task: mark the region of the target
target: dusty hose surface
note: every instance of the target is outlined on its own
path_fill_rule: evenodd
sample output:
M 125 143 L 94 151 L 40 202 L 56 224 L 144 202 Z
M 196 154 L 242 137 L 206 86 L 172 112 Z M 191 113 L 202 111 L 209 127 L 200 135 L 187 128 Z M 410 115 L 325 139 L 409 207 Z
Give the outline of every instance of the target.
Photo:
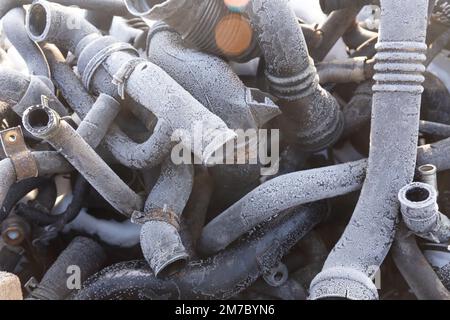
M 163 299 L 290 300 L 333 300 L 450 299 L 450 182 L 450 73 L 446 53 L 450 46 L 450 3 L 446 0 L 62 0 L 1 0 L 0 78 L 0 266 L 20 281 L 23 298 L 31 300 Z M 0 299 L 5 293 L 0 273 Z
M 428 6 L 427 1 L 415 1 L 415 10 L 405 13 L 402 8 L 406 5 L 411 5 L 411 1 L 381 1 L 382 12 L 379 41 L 377 45 L 375 84 L 374 86 L 371 143 L 367 175 L 359 200 L 351 220 L 344 233 L 326 260 L 323 270 L 311 283 L 311 299 L 318 299 L 332 297 L 338 297 L 350 299 L 378 299 L 378 292 L 371 279 L 378 270 L 389 250 L 395 234 L 399 205 L 396 198 L 398 190 L 413 179 L 416 159 L 419 121 L 420 99 L 423 89 L 421 84 L 424 80 L 422 73 L 425 69 L 422 64 L 425 59 L 424 50 L 426 50 L 425 40 Z M 402 163 L 402 169 L 390 165 L 394 163 Z M 400 21 L 406 20 L 411 22 L 408 26 L 402 25 Z M 392 51 L 396 53 L 395 58 L 391 55 Z

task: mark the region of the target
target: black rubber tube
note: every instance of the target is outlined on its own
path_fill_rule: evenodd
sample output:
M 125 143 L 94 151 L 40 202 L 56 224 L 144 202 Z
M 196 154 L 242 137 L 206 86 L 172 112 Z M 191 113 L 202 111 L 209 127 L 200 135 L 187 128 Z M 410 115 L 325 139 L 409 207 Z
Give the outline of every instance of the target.
M 163 279 L 157 279 L 145 261 L 134 261 L 120 263 L 109 267 L 94 276 L 85 283 L 83 288 L 73 297 L 78 300 L 134 299 L 228 299 L 248 287 L 264 273 L 274 267 L 293 245 L 304 236 L 326 216 L 326 210 L 323 204 L 317 203 L 299 207 L 291 213 L 273 221 L 268 225 L 254 232 L 228 250 L 222 252 L 215 256 L 203 261 L 196 261 L 191 263 L 182 271 L 170 277 Z

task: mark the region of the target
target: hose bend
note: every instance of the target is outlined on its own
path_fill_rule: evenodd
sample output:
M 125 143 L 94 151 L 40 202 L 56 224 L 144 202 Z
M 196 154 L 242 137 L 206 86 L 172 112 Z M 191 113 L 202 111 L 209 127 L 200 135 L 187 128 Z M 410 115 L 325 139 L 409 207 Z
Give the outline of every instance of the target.
M 45 57 L 40 47 L 33 41 L 29 39 L 25 25 L 25 13 L 24 9 L 19 7 L 11 10 L 3 17 L 3 29 L 6 36 L 13 46 L 15 47 L 26 63 L 30 74 L 50 78 L 50 70 Z
M 280 114 L 279 109 L 266 94 L 256 89 L 247 88 L 226 62 L 218 57 L 186 47 L 179 35 L 168 26 L 163 23 L 152 27 L 148 38 L 147 51 L 149 60 L 162 68 L 210 111 L 218 116 L 232 129 L 237 129 L 238 139 L 245 140 L 244 136 L 248 129 L 258 129 L 274 117 Z M 211 172 L 216 180 L 222 182 L 217 186 L 221 199 L 234 199 L 247 192 L 257 185 L 261 170 L 261 165 L 246 163 L 237 165 L 217 165 L 212 168 Z
M 250 19 L 266 63 L 266 74 L 272 95 L 273 94 L 281 100 L 277 103 L 284 114 L 295 122 L 296 142 L 307 151 L 316 151 L 326 148 L 334 143 L 339 137 L 343 129 L 343 118 L 337 102 L 332 96 L 319 85 L 319 79 L 311 57 L 310 58 L 305 40 L 294 13 L 285 0 L 262 0 L 260 1 L 250 1 L 245 8 Z
M 425 41 L 427 22 L 428 0 L 409 0 L 387 1 L 382 0 L 380 34 L 377 50 L 375 70 L 376 70 L 372 114 L 371 143 L 367 175 L 359 200 L 351 220 L 342 236 L 328 257 L 322 271 L 311 283 L 310 299 L 338 298 L 355 299 L 378 299 L 378 292 L 372 280 L 390 249 L 396 230 L 399 206 L 397 199 L 398 190 L 413 180 L 416 162 L 420 108 L 424 67 L 422 63 L 426 58 L 424 53 L 426 49 Z M 414 6 L 414 10 L 405 11 L 404 7 Z
M 173 145 L 171 138 L 173 131 L 163 120 L 159 120 L 152 134 L 148 140 L 142 143 L 137 143 L 128 137 L 114 122 L 110 127 L 102 142 L 118 162 L 127 167 L 135 169 L 143 169 L 157 166 L 169 155 Z M 81 119 L 85 118 L 91 108 L 95 103 L 95 99 L 88 93 L 71 68 L 66 62 L 60 51 L 54 45 L 45 45 L 43 49 L 49 63 L 55 85 L 60 91 L 70 106 Z
M 228 128 L 222 120 L 210 112 L 194 98 L 181 86 L 159 67 L 144 59 L 139 58 L 137 52 L 131 45 L 120 42 L 111 37 L 102 37 L 97 29 L 88 23 L 84 18 L 76 16 L 69 10 L 43 0 L 39 0 L 32 4 L 27 16 L 27 27 L 30 37 L 36 41 L 51 41 L 62 48 L 72 51 L 78 58 L 78 69 L 82 77 L 84 86 L 89 90 L 93 88 L 115 97 L 124 98 L 126 94 L 136 102 L 153 113 L 157 117 L 164 120 L 173 130 L 177 130 L 177 136 L 182 146 L 190 151 L 204 163 L 208 163 L 215 152 L 229 141 L 235 139 L 236 134 Z M 62 24 L 70 21 L 79 23 L 79 28 L 67 30 L 64 26 L 59 30 Z M 149 86 L 153 91 L 151 96 L 147 94 Z M 204 143 L 197 143 L 200 139 Z M 113 82 L 118 86 L 115 88 Z
M 277 215 L 282 211 L 307 203 L 346 194 L 359 189 L 364 181 L 366 165 L 366 160 L 356 162 L 287 174 L 268 181 L 252 191 L 215 218 L 204 227 L 199 243 L 199 250 L 205 254 L 215 253 L 223 249 L 246 232 L 268 219 Z
M 298 207 L 292 212 L 274 220 L 234 245 L 228 250 L 224 251 L 209 259 L 191 262 L 185 269 L 178 273 L 163 279 L 156 278 L 146 262 L 140 261 L 123 262 L 105 269 L 88 280 L 83 287 L 73 298 L 77 300 L 130 299 L 228 299 L 247 288 L 263 274 L 268 272 L 277 265 L 290 248 L 313 229 L 326 215 L 326 206 L 320 203 Z

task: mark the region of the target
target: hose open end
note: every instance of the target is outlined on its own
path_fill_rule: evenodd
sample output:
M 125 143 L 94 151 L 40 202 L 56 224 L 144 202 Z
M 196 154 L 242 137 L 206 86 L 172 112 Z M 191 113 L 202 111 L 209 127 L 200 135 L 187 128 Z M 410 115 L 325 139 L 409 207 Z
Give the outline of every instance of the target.
M 143 226 L 141 230 L 141 247 L 145 258 L 154 272 L 155 276 L 160 277 L 169 276 L 184 268 L 188 260 L 188 254 L 182 242 L 179 234 L 176 228 L 172 225 L 166 222 L 160 221 L 148 221 Z
M 59 126 L 60 121 L 60 117 L 55 111 L 48 107 L 43 105 L 35 105 L 37 106 L 32 106 L 25 110 L 22 118 L 23 124 L 26 130 L 31 133 L 35 137 L 43 139 L 47 138 L 51 136 L 55 133 Z
M 50 5 L 45 1 L 38 1 L 30 5 L 26 15 L 26 26 L 29 37 L 34 41 L 39 42 L 43 41 L 47 39 L 51 30 L 52 22 L 52 15 Z

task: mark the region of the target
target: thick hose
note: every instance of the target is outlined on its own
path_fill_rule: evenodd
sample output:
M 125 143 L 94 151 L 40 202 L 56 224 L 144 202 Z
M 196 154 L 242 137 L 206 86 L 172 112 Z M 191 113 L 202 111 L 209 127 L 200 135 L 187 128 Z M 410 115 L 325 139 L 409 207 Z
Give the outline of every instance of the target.
M 145 261 L 124 262 L 107 268 L 88 280 L 74 298 L 79 300 L 106 299 L 227 299 L 232 297 L 248 287 L 262 275 L 278 264 L 286 252 L 326 216 L 326 210 L 322 204 L 311 204 L 297 208 L 291 213 L 273 221 L 261 229 L 257 230 L 248 237 L 236 244 L 232 248 L 206 260 L 192 262 L 183 271 L 165 279 L 157 279 Z
M 426 58 L 424 54 L 426 48 L 425 41 L 427 22 L 428 0 L 407 0 L 385 1 L 381 0 L 381 18 L 379 42 L 377 46 L 375 83 L 374 87 L 372 124 L 371 131 L 371 143 L 367 176 L 357 205 L 352 218 L 342 236 L 330 254 L 321 273 L 312 281 L 310 293 L 310 299 L 318 299 L 334 297 L 352 299 L 378 299 L 378 292 L 372 280 L 390 249 L 395 233 L 397 222 L 399 205 L 396 198 L 399 190 L 406 184 L 411 182 L 414 176 L 417 151 L 419 120 L 424 67 L 422 63 Z M 404 7 L 412 6 L 415 10 L 404 11 Z
M 142 199 L 121 180 L 108 165 L 106 165 L 102 159 L 68 123 L 60 120 L 59 115 L 51 109 L 45 106 L 37 105 L 26 110 L 23 116 L 23 124 L 27 131 L 35 136 L 46 140 L 67 159 L 108 202 L 121 213 L 130 217 L 134 210 L 139 210 L 143 207 Z
M 274 117 L 280 114 L 279 110 L 269 97 L 259 90 L 247 88 L 226 62 L 218 57 L 189 48 L 184 45 L 180 36 L 166 25 L 160 24 L 153 27 L 149 35 L 147 53 L 151 61 L 162 68 L 209 110 L 218 116 L 232 129 L 239 129 L 243 133 L 249 129 L 258 129 Z M 217 186 L 220 199 L 234 200 L 247 192 L 257 185 L 261 170 L 260 165 L 247 163 L 236 165 L 227 164 L 214 166 L 211 170 L 215 180 L 222 182 Z
M 400 203 L 403 220 L 408 228 L 418 236 L 436 243 L 444 243 L 450 240 L 450 219 L 439 211 L 437 201 L 437 193 L 435 188 L 427 183 L 415 182 L 406 186 L 400 190 L 398 196 Z
M 45 57 L 40 47 L 33 41 L 29 38 L 25 26 L 25 12 L 23 8 L 14 8 L 5 15 L 3 19 L 3 29 L 7 38 L 20 54 L 26 63 L 30 74 L 37 76 L 41 76 L 50 78 L 50 70 Z
M 96 29 L 85 20 L 76 16 L 66 8 L 43 1 L 37 1 L 31 7 L 27 16 L 27 29 L 31 38 L 37 41 L 50 41 L 63 48 L 74 52 L 78 57 L 78 70 L 82 75 L 85 87 L 90 89 L 91 85 L 103 92 L 110 93 L 112 80 L 119 85 L 119 96 L 124 97 L 125 92 L 135 101 L 152 112 L 159 118 L 165 120 L 173 130 L 177 130 L 180 142 L 186 148 L 193 152 L 202 162 L 207 163 L 216 150 L 236 137 L 235 133 L 228 129 L 224 122 L 205 108 L 159 67 L 145 60 L 138 58 L 135 49 L 124 43 L 120 43 L 111 37 L 101 37 Z M 79 22 L 79 28 L 67 30 L 63 24 L 69 20 Z M 202 134 L 195 134 L 197 126 L 202 126 Z M 152 87 L 152 95 L 148 95 L 146 90 Z M 198 139 L 203 139 L 203 143 L 199 147 Z
M 28 298 L 30 300 L 62 300 L 72 293 L 75 288 L 71 287 L 73 280 L 70 279 L 71 273 L 77 272 L 76 275 L 80 276 L 79 281 L 81 283 L 103 267 L 106 260 L 106 255 L 102 247 L 97 243 L 89 238 L 81 237 L 76 237 L 69 245 L 59 256 L 53 264 L 47 271 L 36 289 L 35 288 Z
M 249 2 L 246 7 L 246 11 L 250 18 L 266 63 L 266 73 L 272 93 L 281 100 L 278 104 L 285 115 L 295 121 L 297 143 L 307 150 L 312 151 L 323 149 L 333 144 L 339 137 L 343 128 L 343 120 L 337 101 L 319 85 L 319 79 L 306 45 L 305 40 L 294 13 L 285 0 L 263 0 Z
M 165 1 L 139 0 L 124 0 L 131 14 L 146 17 L 152 20 L 162 20 L 169 25 L 180 34 L 185 42 L 205 52 L 237 61 L 244 62 L 259 56 L 259 52 L 257 43 L 247 18 L 242 13 L 242 8 L 233 8 L 224 1 L 210 0 L 169 0 Z
M 84 9 L 92 10 L 97 11 L 97 10 L 101 11 L 110 15 L 125 16 L 129 16 L 130 15 L 125 5 L 122 0 L 94 0 L 96 1 L 88 0 L 50 0 L 53 2 L 68 6 L 75 6 Z M 34 0 L 2 0 L 0 6 L 0 18 L 4 16 L 7 12 L 16 7 L 23 6 L 21 5 L 31 4 Z
M 135 169 L 140 169 L 154 167 L 160 164 L 170 153 L 173 144 L 170 138 L 172 133 L 172 129 L 162 121 L 158 121 L 153 133 L 149 139 L 142 143 L 137 143 L 132 140 L 115 124 L 111 125 L 108 133 L 104 138 L 103 143 L 117 161 L 125 166 Z M 86 90 L 57 48 L 53 46 L 46 45 L 43 49 L 48 60 L 52 73 L 52 75 L 57 87 L 73 110 L 83 119 L 87 114 L 95 100 Z
M 147 198 L 144 209 L 143 216 L 141 217 L 143 225 L 141 231 L 140 242 L 143 254 L 156 276 L 162 276 L 169 275 L 178 271 L 184 267 L 189 256 L 185 247 L 182 242 L 179 232 L 181 216 L 192 191 L 194 170 L 192 165 L 174 165 L 170 158 L 165 161 L 162 167 L 160 177 Z M 162 217 L 156 219 L 151 216 L 155 214 L 162 214 Z M 169 219 L 177 219 L 178 221 L 174 223 Z M 170 217 L 174 215 L 177 217 Z

